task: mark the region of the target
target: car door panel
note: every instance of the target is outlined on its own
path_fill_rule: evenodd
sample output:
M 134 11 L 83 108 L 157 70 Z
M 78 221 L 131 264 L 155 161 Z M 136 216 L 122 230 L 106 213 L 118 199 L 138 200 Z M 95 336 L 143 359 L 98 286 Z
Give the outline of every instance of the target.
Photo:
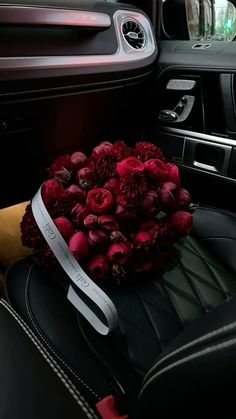
M 89 152 L 97 141 L 122 138 L 129 140 L 139 138 L 145 120 L 149 114 L 151 105 L 142 106 L 140 99 L 145 100 L 151 88 L 152 72 L 157 55 L 155 38 L 148 18 L 145 13 L 133 6 L 106 2 L 69 1 L 32 1 L 27 5 L 17 1 L 9 3 L 1 2 L 0 9 L 0 104 L 0 135 L 3 153 L 0 162 L 0 176 L 5 179 L 0 185 L 1 208 L 31 198 L 47 174 L 46 170 L 51 160 L 61 154 L 78 149 Z M 123 35 L 123 22 L 134 21 L 144 29 L 146 43 L 137 49 L 131 47 Z M 12 180 L 5 176 L 9 169 L 9 160 L 4 156 L 10 156 Z M 99 24 L 105 15 L 105 26 Z
M 235 166 L 235 149 L 236 145 L 235 138 L 236 125 L 235 102 L 235 81 L 234 74 L 236 70 L 235 60 L 236 42 L 203 42 L 164 40 L 158 43 L 159 50 L 158 71 L 155 92 L 153 96 L 153 126 L 147 130 L 147 138 L 151 136 L 152 140 L 158 142 L 166 155 L 170 160 L 180 165 L 185 186 L 191 190 L 194 200 L 203 204 L 217 205 L 229 209 L 235 209 L 235 205 L 232 199 L 236 187 Z M 163 120 L 160 116 L 163 110 L 175 110 L 176 106 L 184 95 L 192 95 L 195 101 L 188 118 L 184 121 L 178 120 Z M 181 80 L 194 81 L 194 86 L 190 91 L 181 89 Z M 169 89 L 167 84 L 174 80 L 178 80 L 180 88 Z M 220 193 L 216 194 L 219 187 Z

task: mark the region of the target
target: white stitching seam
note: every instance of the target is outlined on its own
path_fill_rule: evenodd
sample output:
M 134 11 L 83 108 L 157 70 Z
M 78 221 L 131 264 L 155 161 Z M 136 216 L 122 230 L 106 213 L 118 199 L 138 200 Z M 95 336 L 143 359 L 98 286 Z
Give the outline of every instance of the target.
M 147 381 L 144 385 L 140 392 L 139 397 L 140 398 L 147 387 L 158 377 L 168 371 L 174 368 L 182 365 L 188 362 L 201 357 L 221 350 L 227 348 L 236 344 L 236 338 L 234 338 L 222 343 L 218 344 L 195 353 L 190 355 L 175 362 L 169 365 L 158 372 Z
M 0 299 L 0 304 L 5 307 L 5 308 L 14 318 L 33 343 L 48 364 L 52 369 L 80 407 L 89 419 L 98 419 L 98 417 L 80 393 L 75 386 L 64 372 L 52 357 L 47 350 L 43 347 L 41 343 L 38 339 L 29 328 L 26 324 L 18 315 L 9 305 L 6 301 Z
M 34 264 L 33 263 L 30 267 L 27 277 L 25 291 L 25 302 L 27 310 L 28 315 L 32 323 L 40 337 L 44 343 L 50 350 L 53 354 L 78 380 L 81 384 L 85 386 L 87 390 L 89 390 L 99 401 L 102 398 L 98 396 L 95 391 L 92 390 L 87 383 L 85 383 L 69 365 L 65 362 L 63 358 L 62 358 L 57 354 L 53 348 L 44 337 L 41 332 L 39 328 L 35 322 L 31 313 L 31 312 L 28 301 L 27 294 L 30 276 Z
M 190 342 L 189 342 L 181 347 L 170 353 L 161 359 L 151 368 L 147 374 L 144 379 L 144 383 L 145 382 L 149 379 L 148 378 L 159 365 L 166 361 L 166 360 L 179 353 L 186 349 L 190 348 L 196 344 L 203 342 L 209 339 L 210 338 L 215 337 L 222 333 L 226 332 L 234 328 L 236 328 L 236 322 L 233 322 L 229 324 L 206 334 L 207 335 L 202 335 L 201 337 L 197 338 Z

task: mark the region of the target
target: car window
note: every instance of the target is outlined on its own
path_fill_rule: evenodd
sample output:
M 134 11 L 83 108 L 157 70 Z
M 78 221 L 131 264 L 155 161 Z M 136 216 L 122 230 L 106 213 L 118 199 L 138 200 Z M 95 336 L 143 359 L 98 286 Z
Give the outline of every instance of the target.
M 226 41 L 230 41 L 233 40 L 236 34 L 236 8 L 230 1 L 226 0 L 185 0 L 188 29 L 190 40 Z

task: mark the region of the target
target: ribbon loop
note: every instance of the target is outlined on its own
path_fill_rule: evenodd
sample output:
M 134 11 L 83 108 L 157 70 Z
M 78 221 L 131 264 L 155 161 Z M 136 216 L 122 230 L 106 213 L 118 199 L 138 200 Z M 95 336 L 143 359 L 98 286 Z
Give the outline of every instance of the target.
M 70 285 L 67 297 L 69 300 L 82 315 L 86 318 L 96 331 L 103 335 L 106 335 L 112 331 L 118 324 L 118 315 L 115 306 L 108 296 L 93 282 L 83 270 L 69 249 L 66 243 L 50 216 L 43 202 L 41 194 L 41 186 L 32 201 L 32 211 L 36 222 L 42 234 L 61 266 L 75 286 L 79 288 L 99 309 L 105 317 L 107 325 L 103 323 L 91 309 L 77 294 L 71 285 Z

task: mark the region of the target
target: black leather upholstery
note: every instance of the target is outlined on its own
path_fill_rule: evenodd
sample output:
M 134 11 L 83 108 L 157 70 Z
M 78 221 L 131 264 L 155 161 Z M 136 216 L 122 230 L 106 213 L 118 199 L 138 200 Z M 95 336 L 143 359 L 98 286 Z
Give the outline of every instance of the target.
M 236 251 L 236 214 L 213 208 L 203 207 L 199 207 L 195 212 L 194 216 L 193 235 L 197 238 L 198 242 L 205 246 L 210 252 L 216 256 L 216 258 L 222 261 L 226 267 L 236 274 L 236 257 L 235 259 Z
M 7 275 L 6 284 L 9 301 L 33 329 L 43 343 L 54 356 L 89 402 L 93 404 L 98 400 L 114 390 L 106 376 L 114 376 L 126 391 L 129 400 L 128 409 L 131 417 L 137 417 L 139 411 L 142 418 L 155 416 L 157 403 L 157 411 L 167 417 L 168 396 L 169 388 L 173 393 L 171 400 L 178 410 L 184 398 L 184 391 L 192 399 L 196 386 L 200 386 L 202 380 L 210 385 L 212 376 L 214 381 L 218 376 L 213 373 L 217 360 L 217 350 L 214 354 L 215 360 L 209 370 L 209 378 L 207 371 L 202 373 L 209 363 L 204 361 L 184 364 L 183 369 L 178 368 L 175 382 L 174 369 L 167 374 L 156 374 L 159 370 L 155 368 L 155 377 L 150 386 L 150 392 L 145 390 L 141 393 L 139 406 L 136 402 L 142 379 L 155 362 L 190 339 L 200 335 L 219 326 L 219 317 L 222 313 L 222 324 L 228 321 L 227 309 L 232 313 L 235 301 L 230 299 L 236 294 L 236 280 L 231 250 L 225 250 L 225 241 L 220 238 L 230 238 L 234 248 L 236 236 L 236 221 L 233 215 L 209 209 L 197 209 L 194 215 L 194 226 L 192 236 L 179 240 L 175 247 L 175 252 L 166 272 L 154 278 L 145 278 L 129 287 L 113 289 L 108 291 L 119 312 L 120 330 L 107 338 L 99 336 L 90 328 L 85 320 L 77 316 L 73 308 L 66 300 L 66 292 L 62 285 L 57 283 L 30 258 L 21 261 L 12 266 Z M 229 365 L 224 359 L 225 375 L 219 367 L 219 377 L 226 378 Z M 182 385 L 178 386 L 182 369 L 185 380 Z M 191 374 L 196 374 L 192 388 L 187 382 L 192 380 Z M 178 387 L 178 396 L 174 397 L 175 386 Z M 230 349 L 229 360 L 234 350 L 233 345 Z M 149 416 L 144 416 L 149 407 Z M 187 412 L 180 411 L 183 417 Z M 215 313 L 216 319 L 210 320 Z M 172 384 L 168 385 L 168 376 Z M 160 398 L 156 400 L 159 392 Z M 159 384 L 160 376 L 161 390 Z
M 0 404 L 0 419 L 53 419 L 51 418 L 63 419 L 69 415 L 70 419 L 82 419 L 90 417 L 95 419 L 97 417 L 93 409 L 88 404 L 60 367 L 45 349 L 32 332 L 22 320 L 6 302 L 2 300 L 0 302 L 0 328 L 1 332 L 0 347 L 0 375 L 1 379 Z

